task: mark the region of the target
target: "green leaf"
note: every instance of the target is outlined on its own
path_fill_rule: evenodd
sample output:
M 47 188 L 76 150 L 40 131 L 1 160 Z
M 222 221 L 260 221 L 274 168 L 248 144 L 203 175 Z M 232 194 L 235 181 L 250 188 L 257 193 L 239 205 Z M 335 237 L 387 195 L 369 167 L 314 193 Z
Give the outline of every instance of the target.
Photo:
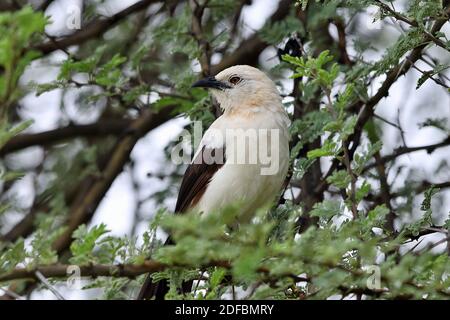
M 306 10 L 309 0 L 297 0 L 296 3 L 296 5 L 300 5 L 301 6 L 301 10 L 304 11 Z
M 431 209 L 431 203 L 432 197 L 440 191 L 440 189 L 433 186 L 430 187 L 430 188 L 425 191 L 424 196 L 425 197 L 422 203 L 420 208 L 422 211 L 426 211 Z
M 337 170 L 339 171 L 334 171 L 332 175 L 327 178 L 327 182 L 335 186 L 340 189 L 345 189 L 349 185 L 351 181 L 351 177 L 350 176 L 347 172 L 346 170 Z
M 222 268 L 216 268 L 212 274 L 211 275 L 210 280 L 211 288 L 213 289 L 218 286 L 220 285 L 226 274 L 226 269 Z
M 385 219 L 385 217 L 389 214 L 389 210 L 384 204 L 382 205 L 378 205 L 367 214 L 367 218 L 371 223 L 374 226 L 380 226 L 384 223 Z
M 356 202 L 358 203 L 366 197 L 369 193 L 371 189 L 371 185 L 366 181 L 364 181 L 361 187 L 359 187 L 356 191 L 356 196 L 355 194 Z
M 290 36 L 293 32 L 297 32 L 300 34 L 304 34 L 304 29 L 302 24 L 298 18 L 293 15 L 290 15 L 283 20 L 272 23 L 267 24 L 258 32 L 262 40 L 266 41 L 268 43 L 276 45 L 282 41 L 286 37 Z
M 450 66 L 446 65 L 439 64 L 431 70 L 429 71 L 425 71 L 418 80 L 416 88 L 416 90 L 420 88 L 427 80 L 432 78 L 434 76 L 441 73 L 447 69 L 450 68 Z
M 26 120 L 11 128 L 5 128 L 5 125 L 0 125 L 0 148 L 1 148 L 12 138 L 25 130 L 35 122 L 32 120 Z
M 336 200 L 325 200 L 321 202 L 314 205 L 313 209 L 310 213 L 311 216 L 320 217 L 328 219 L 332 217 L 341 213 L 341 202 Z
M 246 281 L 250 281 L 255 278 L 257 269 L 261 262 L 261 260 L 264 256 L 264 252 L 258 248 L 254 250 L 249 250 L 241 254 L 234 262 L 232 271 L 233 275 L 237 280 Z
M 88 231 L 86 225 L 81 225 L 74 231 L 73 236 L 74 240 L 70 247 L 73 257 L 70 259 L 72 263 L 85 264 L 94 260 L 93 251 L 97 242 L 101 236 L 109 232 L 107 229 L 106 225 L 102 223 L 102 224 L 93 227 Z
M 310 159 L 312 159 L 327 156 L 331 156 L 335 155 L 337 146 L 336 143 L 327 140 L 323 145 L 321 148 L 316 149 L 308 151 L 307 156 Z
M 7 272 L 11 270 L 16 267 L 16 265 L 24 261 L 26 257 L 26 253 L 24 239 L 20 239 L 13 244 L 8 244 L 0 256 L 0 271 Z

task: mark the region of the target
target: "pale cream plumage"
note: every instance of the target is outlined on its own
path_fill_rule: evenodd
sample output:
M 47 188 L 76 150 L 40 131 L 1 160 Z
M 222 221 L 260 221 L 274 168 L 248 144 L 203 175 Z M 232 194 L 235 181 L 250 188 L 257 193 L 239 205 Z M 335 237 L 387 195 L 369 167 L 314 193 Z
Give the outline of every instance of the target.
M 212 93 L 219 103 L 224 112 L 210 127 L 205 133 L 197 153 L 201 151 L 203 147 L 212 148 L 218 148 L 225 145 L 226 163 L 214 174 L 199 201 L 193 206 L 193 210 L 198 210 L 205 213 L 214 212 L 230 204 L 240 202 L 239 222 L 248 221 L 257 209 L 275 199 L 283 184 L 289 166 L 289 136 L 288 132 L 289 118 L 281 102 L 281 98 L 275 85 L 262 71 L 249 66 L 239 65 L 228 68 L 216 75 L 215 79 L 231 87 L 223 90 L 211 89 Z M 265 130 L 273 129 L 279 132 L 278 138 L 273 140 L 277 145 L 278 149 L 270 155 L 272 161 L 278 161 L 277 168 L 269 174 L 262 174 L 262 169 L 271 167 L 259 160 L 255 163 L 231 163 L 230 159 L 237 159 L 244 151 L 246 155 L 261 144 L 261 139 L 267 138 L 271 141 L 271 130 L 264 135 Z M 243 137 L 238 135 L 243 135 L 249 139 L 248 147 L 237 151 L 236 140 Z M 227 129 L 242 129 L 242 133 L 236 132 L 236 139 L 225 139 Z M 241 79 L 237 84 L 233 85 L 229 82 L 232 77 L 237 77 Z M 263 134 L 255 136 L 247 133 L 253 130 Z
M 216 212 L 226 206 L 238 202 L 240 206 L 237 218 L 238 223 L 249 221 L 257 209 L 274 200 L 282 186 L 288 169 L 289 159 L 289 137 L 288 133 L 289 119 L 283 107 L 280 96 L 274 83 L 262 72 L 250 66 L 233 66 L 221 72 L 216 76 L 198 81 L 194 86 L 212 88 L 212 93 L 219 103 L 224 112 L 210 127 L 205 133 L 193 161 L 186 170 L 180 188 L 175 211 L 181 213 L 190 210 L 196 210 L 206 214 Z M 139 294 L 138 299 L 149 298 L 163 299 L 168 290 L 167 281 L 153 282 L 149 275 Z M 255 162 L 251 161 L 252 152 L 258 151 L 264 140 L 270 141 L 268 160 L 258 156 Z M 211 155 L 225 154 L 225 159 L 215 159 L 221 162 L 205 163 L 204 159 L 207 152 Z M 249 142 L 243 149 L 239 149 L 239 140 L 247 136 Z M 236 135 L 228 139 L 225 132 L 235 128 Z M 248 162 L 241 163 L 238 158 L 243 155 L 248 156 Z M 189 290 L 191 283 L 183 283 L 184 289 Z M 171 236 L 166 241 L 167 245 L 173 243 Z M 257 135 L 251 134 L 258 131 Z

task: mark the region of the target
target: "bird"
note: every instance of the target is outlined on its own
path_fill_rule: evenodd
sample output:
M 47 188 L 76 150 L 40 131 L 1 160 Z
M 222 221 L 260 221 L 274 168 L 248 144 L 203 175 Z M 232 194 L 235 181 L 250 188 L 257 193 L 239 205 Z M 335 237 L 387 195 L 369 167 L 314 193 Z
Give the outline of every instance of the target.
M 205 132 L 195 153 L 183 176 L 175 208 L 175 213 L 194 211 L 200 214 L 213 214 L 230 205 L 239 203 L 235 224 L 249 223 L 257 210 L 274 201 L 283 187 L 289 166 L 289 132 L 290 118 L 282 103 L 282 99 L 276 85 L 265 73 L 254 67 L 246 65 L 235 65 L 220 72 L 214 76 L 210 76 L 196 82 L 191 86 L 209 90 L 218 103 L 223 114 L 215 120 Z M 168 290 L 167 279 L 154 283 L 149 274 L 136 299 L 163 299 Z M 183 293 L 190 288 L 191 284 L 187 283 L 183 285 Z M 164 244 L 175 244 L 170 236 Z

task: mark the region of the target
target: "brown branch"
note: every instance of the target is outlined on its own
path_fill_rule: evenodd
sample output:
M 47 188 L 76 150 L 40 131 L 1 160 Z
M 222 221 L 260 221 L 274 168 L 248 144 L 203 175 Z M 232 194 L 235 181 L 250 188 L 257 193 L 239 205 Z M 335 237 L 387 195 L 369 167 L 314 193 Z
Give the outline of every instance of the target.
M 378 289 L 360 288 L 360 287 L 355 288 L 347 287 L 343 285 L 341 285 L 337 287 L 341 292 L 344 298 L 345 297 L 351 294 L 362 295 L 374 296 L 378 297 L 385 293 L 389 293 L 389 290 L 387 289 L 382 288 Z
M 373 107 L 383 98 L 387 96 L 390 88 L 395 81 L 401 76 L 408 72 L 415 62 L 421 58 L 422 52 L 425 48 L 427 44 L 425 43 L 413 49 L 409 56 L 408 56 L 388 73 L 386 79 L 383 84 L 374 96 L 368 101 L 358 117 L 358 121 L 362 126 L 367 120 L 368 114 L 371 114 L 370 110 L 373 111 Z M 431 30 L 431 34 L 438 32 L 441 28 L 448 20 L 448 18 L 443 18 L 436 21 Z M 446 15 L 450 14 L 450 5 L 446 10 Z
M 415 147 L 400 147 L 394 150 L 395 151 L 391 154 L 381 157 L 379 162 L 382 164 L 386 164 L 386 163 L 394 160 L 402 155 L 411 153 L 419 151 L 425 151 L 430 154 L 439 148 L 446 147 L 450 145 L 450 136 L 446 138 L 446 139 L 439 143 L 434 144 Z M 368 165 L 363 169 L 363 173 L 377 166 L 377 162 Z
M 338 35 L 338 43 L 337 43 L 340 53 L 340 62 L 346 65 L 350 66 L 354 65 L 354 63 L 350 58 L 348 54 L 347 47 L 347 43 L 345 27 L 346 27 L 342 19 L 334 19 L 333 22 L 337 29 Z
M 72 125 L 43 132 L 31 134 L 24 134 L 14 137 L 0 149 L 0 156 L 32 146 L 46 146 L 63 141 L 64 140 L 79 137 L 89 137 L 103 135 L 120 134 L 130 125 L 131 120 L 120 119 L 116 120 L 107 120 L 105 119 L 93 124 L 85 125 Z
M 438 78 L 439 79 L 434 78 L 432 72 L 434 71 L 426 71 L 422 70 L 418 67 L 414 65 L 413 68 L 419 72 L 420 74 L 424 76 L 428 79 L 432 80 L 432 81 L 446 89 L 450 89 L 449 88 L 445 82 Z
M 156 113 L 148 109 L 137 119 L 132 122 L 125 132 L 126 133 L 117 143 L 111 154 L 104 165 L 104 170 L 94 177 L 88 177 L 85 188 L 80 188 L 74 199 L 73 204 L 70 209 L 63 234 L 52 244 L 53 249 L 60 254 L 66 250 L 70 245 L 72 241 L 72 233 L 78 226 L 90 220 L 94 214 L 100 202 L 127 161 L 132 150 L 137 141 L 149 131 L 172 118 L 176 106 L 168 106 Z M 33 217 L 26 222 L 31 225 L 34 221 Z M 25 288 L 30 289 L 29 284 Z
M 219 48 L 215 48 L 214 52 L 221 53 L 225 53 L 229 48 L 236 36 L 237 36 L 239 28 L 238 28 L 241 15 L 243 10 L 245 6 L 251 4 L 251 0 L 239 0 L 238 8 L 236 10 L 231 20 L 231 27 L 229 31 L 228 31 L 228 27 L 224 32 L 228 32 L 229 34 L 229 36 L 226 42 L 223 46 Z
M 117 265 L 93 264 L 80 266 L 80 277 L 89 277 L 94 278 L 102 276 L 109 277 L 123 277 L 134 278 L 143 274 L 159 272 L 172 267 L 187 267 L 182 265 L 170 265 L 151 260 L 147 260 L 140 264 L 115 264 Z M 68 265 L 58 264 L 56 265 L 40 266 L 32 269 L 22 268 L 17 268 L 0 276 L 0 282 L 7 282 L 17 280 L 26 280 L 37 281 L 37 272 L 48 278 L 65 278 L 71 275 L 68 271 L 74 265 Z M 361 288 L 349 288 L 341 285 L 337 289 L 346 294 L 355 293 L 360 293 L 370 295 L 379 295 L 390 292 L 387 290 L 368 290 Z M 328 263 L 322 265 L 327 266 L 331 269 L 337 268 L 354 276 L 365 276 L 365 271 L 358 269 L 350 269 L 341 265 L 336 265 Z M 204 269 L 210 267 L 219 267 L 230 270 L 233 265 L 228 261 L 213 261 L 204 265 L 199 269 Z M 287 277 L 296 282 L 310 282 L 311 279 L 304 277 L 300 277 L 294 274 L 288 273 L 276 276 L 278 280 L 281 277 Z M 270 278 L 270 270 L 264 267 L 259 267 L 256 271 L 269 277 L 264 280 L 269 282 L 275 280 Z M 421 288 L 421 286 L 408 279 L 404 284 L 417 288 Z M 440 294 L 448 296 L 448 292 L 440 290 Z M 383 282 L 389 279 L 382 277 Z
M 97 176 L 88 190 L 81 192 L 82 196 L 71 208 L 68 215 L 68 219 L 64 233 L 53 243 L 53 248 L 60 253 L 70 246 L 73 231 L 80 225 L 88 221 L 93 215 L 104 196 L 119 173 L 122 171 L 123 167 L 128 160 L 131 152 L 138 140 L 151 130 L 172 118 L 175 106 L 167 106 L 159 112 L 155 113 L 150 110 L 146 110 L 143 115 L 134 121 L 132 123 L 127 130 L 127 134 L 116 144 L 103 171 Z
M 15 11 L 21 8 L 19 6 L 19 8 L 13 3 L 4 2 L 2 1 L 4 3 L 0 3 L 0 12 L 11 11 Z
M 117 25 L 122 20 L 132 14 L 145 9 L 150 5 L 160 1 L 156 0 L 142 0 L 111 16 L 106 18 L 100 18 L 93 21 L 88 24 L 82 29 L 73 33 L 73 34 L 60 38 L 56 40 L 52 40 L 36 45 L 32 49 L 40 51 L 44 54 L 48 54 L 59 49 L 64 49 L 70 46 L 82 44 L 86 41 L 102 35 L 111 28 Z
M 354 173 L 351 167 L 351 162 L 350 158 L 349 151 L 346 145 L 344 143 L 343 150 L 344 154 L 343 161 L 346 168 L 347 172 L 350 177 L 351 181 L 350 183 L 351 187 L 348 196 L 350 200 L 350 205 L 352 213 L 354 219 L 358 219 L 358 213 L 356 199 L 356 186 L 357 178 Z
M 407 73 L 411 69 L 415 62 L 421 58 L 423 51 L 428 43 L 424 43 L 413 49 L 409 55 L 401 62 L 387 73 L 385 80 L 375 95 L 370 98 L 367 102 L 357 101 L 354 105 L 356 106 L 363 105 L 359 112 L 353 134 L 348 139 L 346 143 L 349 147 L 351 143 L 350 155 L 351 159 L 359 144 L 360 139 L 362 135 L 363 129 L 368 120 L 374 115 L 374 109 L 381 99 L 388 96 L 390 88 L 397 80 L 401 76 Z M 328 187 L 327 178 L 339 167 L 339 160 L 335 159 L 332 163 L 327 173 L 320 183 L 315 189 L 315 193 L 323 193 Z M 431 34 L 437 33 L 446 22 L 447 22 L 448 18 L 441 18 L 436 21 L 431 29 Z M 450 5 L 446 7 L 445 14 L 450 15 Z
M 163 264 L 152 260 L 148 260 L 141 264 L 137 265 L 130 264 L 114 265 L 93 265 L 79 266 L 80 270 L 80 277 L 97 277 L 101 276 L 120 277 L 135 277 L 148 272 L 152 273 L 164 270 L 166 266 Z M 43 266 L 32 269 L 22 268 L 17 268 L 7 273 L 0 276 L 0 282 L 4 282 L 21 279 L 30 280 L 37 280 L 36 273 L 38 271 L 47 278 L 62 278 L 70 276 L 68 273 L 69 267 L 74 267 L 70 265 L 50 265 L 48 266 Z
M 348 140 L 353 142 L 352 151 L 356 150 L 357 144 L 361 135 L 365 123 L 373 116 L 374 108 L 380 100 L 387 96 L 391 87 L 399 77 L 405 74 L 409 71 L 416 61 L 420 59 L 421 55 L 427 44 L 423 44 L 412 50 L 412 51 L 402 62 L 388 72 L 385 80 L 380 88 L 375 95 L 366 102 L 358 115 L 357 122 L 355 128 L 355 134 Z M 447 19 L 440 19 L 436 21 L 431 30 L 432 34 L 437 32 L 447 21 Z M 448 15 L 450 12 L 450 5 L 446 11 Z
M 417 195 L 422 193 L 429 189 L 432 185 L 433 186 L 440 189 L 450 188 L 450 181 L 445 182 L 441 183 L 432 183 L 428 181 L 422 181 L 418 187 L 414 189 L 414 193 Z M 401 197 L 405 195 L 402 191 L 392 192 L 392 197 Z
M 407 17 L 389 7 L 387 4 L 383 3 L 379 0 L 375 0 L 376 4 L 377 5 L 383 10 L 389 13 L 395 18 L 398 20 L 402 21 L 411 26 L 416 28 L 420 26 L 419 25 L 416 21 L 408 19 Z M 433 42 L 437 45 L 448 51 L 449 50 L 447 46 L 443 41 L 438 38 L 437 38 L 431 33 L 425 30 L 421 30 L 427 39 Z
M 406 233 L 402 235 L 404 238 L 408 238 L 410 240 L 406 242 L 415 241 L 424 236 L 431 234 L 437 233 L 441 233 L 448 234 L 448 230 L 443 226 L 432 226 L 425 228 L 415 235 L 415 234 L 410 233 Z
M 192 11 L 191 28 L 191 32 L 194 39 L 195 39 L 200 50 L 200 55 L 198 59 L 201 67 L 201 73 L 203 77 L 211 76 L 211 62 L 212 48 L 203 31 L 202 20 L 206 8 L 208 4 L 208 0 L 201 5 L 196 1 L 191 2 Z M 211 112 L 218 118 L 221 114 L 221 110 L 217 102 L 212 102 L 211 108 Z
M 377 151 L 374 156 L 376 161 L 376 168 L 378 173 L 380 184 L 380 196 L 386 206 L 389 210 L 385 226 L 391 233 L 395 231 L 394 221 L 396 216 L 391 205 L 391 200 L 392 196 L 390 191 L 390 187 L 387 179 L 386 168 L 384 163 L 382 162 L 380 153 L 381 152 Z
M 78 266 L 80 269 L 80 277 L 91 277 L 93 278 L 102 276 L 113 277 L 126 277 L 133 278 L 143 274 L 159 272 L 172 267 L 187 267 L 182 265 L 169 265 L 153 260 L 147 260 L 140 264 L 118 264 L 114 265 L 94 264 Z M 40 266 L 32 269 L 22 268 L 17 268 L 7 273 L 0 276 L 0 282 L 5 282 L 22 279 L 23 280 L 39 280 L 35 273 L 39 273 L 48 278 L 65 278 L 71 276 L 68 272 L 74 265 L 55 264 L 57 265 Z M 231 262 L 226 261 L 213 261 L 199 268 L 204 269 L 210 267 L 220 267 L 228 270 L 232 268 Z M 308 282 L 309 278 L 301 277 L 293 274 L 287 273 L 281 277 L 289 277 L 298 282 Z M 271 272 L 266 267 L 258 267 L 257 272 L 267 275 Z
M 210 43 L 207 40 L 203 32 L 202 22 L 202 18 L 207 4 L 207 0 L 203 5 L 199 5 L 196 1 L 192 1 L 192 11 L 193 11 L 191 24 L 191 28 L 192 34 L 195 40 L 196 40 L 201 52 L 199 60 L 201 66 L 202 74 L 205 77 L 210 75 L 211 63 L 210 64 L 212 51 Z
M 16 241 L 19 237 L 25 238 L 31 234 L 34 230 L 35 225 L 34 224 L 38 213 L 43 212 L 48 212 L 50 209 L 47 204 L 45 198 L 42 202 L 40 199 L 35 199 L 35 202 L 27 214 L 17 223 L 5 234 L 0 237 L 0 241 L 7 242 L 12 242 Z M 90 176 L 88 176 L 79 183 L 75 184 L 72 188 L 65 190 L 65 203 L 68 205 L 74 204 L 78 197 L 77 193 L 81 190 L 86 190 L 92 184 L 93 178 Z
M 215 74 L 220 71 L 234 65 L 241 64 L 246 64 L 253 65 L 257 64 L 259 56 L 264 49 L 270 45 L 260 38 L 257 33 L 256 33 L 251 36 L 238 45 L 236 50 L 232 54 L 224 56 L 221 62 L 215 65 L 211 66 L 211 74 Z M 271 23 L 279 21 L 283 19 L 288 15 L 293 2 L 289 0 L 281 0 L 277 9 L 274 14 L 270 17 L 269 22 Z
M 406 187 L 394 192 L 390 193 L 391 198 L 395 198 L 408 196 L 412 194 L 417 195 L 421 194 L 427 190 L 432 186 L 439 189 L 443 189 L 450 188 L 450 181 L 439 183 L 434 183 L 427 181 L 421 181 L 416 187 L 409 186 L 417 182 L 409 182 L 409 185 Z M 382 200 L 382 196 L 379 194 L 370 194 L 363 199 L 375 203 Z

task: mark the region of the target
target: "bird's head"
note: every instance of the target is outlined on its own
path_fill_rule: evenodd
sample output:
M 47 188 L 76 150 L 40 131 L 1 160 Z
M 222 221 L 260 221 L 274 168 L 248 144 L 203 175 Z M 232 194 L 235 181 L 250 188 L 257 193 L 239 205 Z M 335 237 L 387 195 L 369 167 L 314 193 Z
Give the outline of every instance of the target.
M 222 71 L 215 76 L 208 77 L 194 83 L 192 87 L 199 87 L 211 89 L 212 94 L 217 100 L 224 111 L 232 112 L 237 111 L 249 112 L 251 111 L 258 112 L 261 108 L 268 107 L 272 108 L 281 104 L 281 98 L 277 89 L 273 81 L 263 72 L 253 67 L 246 65 L 237 65 L 228 68 Z

